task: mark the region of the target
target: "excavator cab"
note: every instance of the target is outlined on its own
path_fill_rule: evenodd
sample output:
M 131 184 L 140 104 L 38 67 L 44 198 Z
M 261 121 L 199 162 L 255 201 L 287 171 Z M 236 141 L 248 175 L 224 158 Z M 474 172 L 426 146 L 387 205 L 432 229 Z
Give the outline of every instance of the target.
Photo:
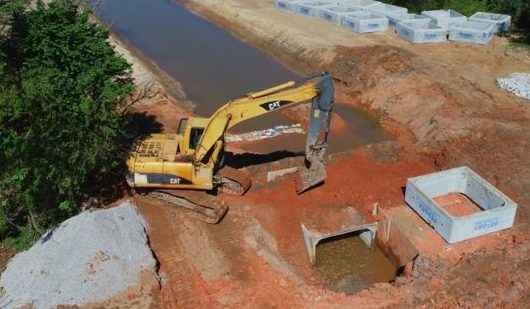
M 179 148 L 181 153 L 187 155 L 193 155 L 198 144 L 204 132 L 208 119 L 199 117 L 193 117 L 191 118 L 182 118 L 179 123 L 178 128 L 178 134 L 182 137 L 179 144 Z

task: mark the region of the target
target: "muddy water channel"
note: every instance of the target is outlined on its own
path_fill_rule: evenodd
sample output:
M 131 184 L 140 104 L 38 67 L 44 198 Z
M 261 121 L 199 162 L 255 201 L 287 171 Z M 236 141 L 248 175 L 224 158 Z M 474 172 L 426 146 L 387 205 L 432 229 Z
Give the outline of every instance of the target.
M 318 245 L 316 253 L 317 261 L 317 270 L 325 286 L 334 291 L 349 294 L 353 294 L 378 282 L 388 282 L 394 279 L 397 272 L 397 268 L 388 257 L 386 257 L 381 249 L 376 244 L 370 249 L 358 236 L 346 235 L 341 237 L 330 239 L 323 242 Z
M 248 92 L 263 89 L 290 80 L 298 80 L 302 78 L 286 68 L 264 53 L 240 41 L 226 31 L 190 12 L 178 3 L 162 0 L 108 0 L 98 2 L 96 13 L 118 35 L 153 61 L 170 76 L 181 83 L 187 96 L 195 105 L 195 113 L 202 116 L 208 116 L 230 99 L 236 98 Z M 369 116 L 346 106 L 338 105 L 335 111 L 348 123 L 348 128 L 339 133 L 335 133 L 330 136 L 330 152 L 344 151 L 354 147 L 385 139 L 384 133 Z M 236 131 L 241 132 L 269 128 L 276 125 L 293 123 L 278 113 L 274 113 L 244 123 L 237 127 Z M 293 136 L 277 142 L 267 141 L 255 147 L 257 152 L 282 150 L 302 151 L 305 141 L 303 136 Z

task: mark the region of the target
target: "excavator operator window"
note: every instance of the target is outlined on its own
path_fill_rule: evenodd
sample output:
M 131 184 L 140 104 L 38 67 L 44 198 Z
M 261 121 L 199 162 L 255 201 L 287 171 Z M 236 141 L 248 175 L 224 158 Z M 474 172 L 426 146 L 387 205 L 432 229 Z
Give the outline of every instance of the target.
M 184 135 L 186 127 L 188 122 L 188 118 L 181 118 L 178 125 L 178 134 L 183 135 Z
M 200 140 L 201 137 L 204 131 L 204 128 L 196 127 L 198 128 L 191 128 L 190 135 L 190 141 L 189 148 L 191 149 L 195 149 Z

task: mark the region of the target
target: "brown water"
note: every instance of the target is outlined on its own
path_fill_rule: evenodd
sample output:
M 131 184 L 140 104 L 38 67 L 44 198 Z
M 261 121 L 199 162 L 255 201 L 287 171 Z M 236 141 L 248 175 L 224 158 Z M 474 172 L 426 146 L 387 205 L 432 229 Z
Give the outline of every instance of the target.
M 357 236 L 348 235 L 328 240 L 319 244 L 316 251 L 317 263 L 317 269 L 320 276 L 326 287 L 331 290 L 348 294 L 353 294 L 378 282 L 388 282 L 394 279 L 397 272 L 397 268 L 388 257 L 386 257 L 379 247 L 374 246 L 370 248 Z
M 182 5 L 171 1 L 159 0 L 111 0 L 99 1 L 95 13 L 121 37 L 133 45 L 173 78 L 181 82 L 188 98 L 196 104 L 195 112 L 202 116 L 208 116 L 229 100 L 249 92 L 266 88 L 290 80 L 301 80 L 300 76 L 289 70 L 264 53 L 242 42 L 226 31 L 186 10 Z M 348 130 L 342 134 L 330 137 L 330 152 L 337 152 L 351 149 L 358 146 L 383 140 L 386 136 L 374 119 L 359 111 L 344 105 L 337 105 L 336 112 L 350 124 Z M 237 132 L 264 129 L 277 125 L 292 123 L 279 113 L 272 113 L 262 117 L 245 122 L 236 128 Z M 286 150 L 297 151 L 304 150 L 305 139 L 302 135 L 286 138 L 287 142 L 269 141 L 257 146 L 268 151 Z

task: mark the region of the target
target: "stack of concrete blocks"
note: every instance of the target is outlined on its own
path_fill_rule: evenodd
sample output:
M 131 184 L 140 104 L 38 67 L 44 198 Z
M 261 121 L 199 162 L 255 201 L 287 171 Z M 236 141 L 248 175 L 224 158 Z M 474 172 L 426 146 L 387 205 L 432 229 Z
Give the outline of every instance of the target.
M 448 29 L 450 25 L 467 21 L 467 17 L 458 12 L 450 9 L 448 10 L 439 10 L 427 11 L 423 11 L 422 14 L 435 20 L 436 24 L 440 27 L 444 29 Z
M 294 13 L 294 9 L 293 4 L 303 1 L 301 0 L 276 0 L 275 3 L 276 8 L 286 11 L 293 11 Z
M 339 0 L 339 5 L 344 6 L 358 8 L 362 9 L 366 9 L 371 6 L 379 4 L 381 4 L 382 3 L 377 1 L 371 0 Z
M 511 16 L 509 15 L 490 13 L 482 12 L 478 12 L 469 17 L 469 21 L 478 22 L 489 23 L 495 25 L 495 33 L 500 32 L 509 31 L 511 24 Z
M 321 1 L 307 1 L 293 2 L 292 5 L 294 12 L 301 15 L 317 17 L 321 14 L 319 13 L 324 9 L 339 5 L 337 1 L 331 1 L 323 0 Z
M 364 10 L 360 9 L 362 8 L 354 7 L 350 7 L 342 5 L 340 6 L 336 6 L 323 9 L 320 13 L 320 17 L 325 20 L 332 22 L 338 25 L 342 25 L 344 17 L 351 14 L 356 14 Z
M 408 9 L 406 8 L 401 7 L 393 5 L 381 3 L 377 3 L 377 4 L 369 6 L 365 9 L 375 14 L 384 16 L 390 20 L 391 19 L 397 19 L 402 17 L 408 14 Z
M 487 44 L 493 37 L 495 32 L 496 26 L 491 23 L 487 23 L 471 21 L 467 21 L 450 25 L 449 30 L 449 40 L 453 41 L 470 43 L 483 44 Z
M 443 42 L 447 41 L 448 30 L 440 27 L 434 22 L 430 20 L 417 20 L 415 21 L 407 21 L 398 23 L 395 28 L 399 35 L 406 40 L 413 43 L 436 43 Z
M 385 16 L 373 13 L 369 11 L 360 10 L 354 13 L 344 16 L 342 23 L 343 26 L 348 28 L 355 32 L 360 33 L 378 32 L 385 31 L 388 27 L 388 20 Z
M 393 27 L 396 27 L 399 22 L 408 22 L 426 24 L 424 23 L 429 23 L 433 20 L 431 18 L 423 15 L 407 13 L 407 14 L 401 16 L 395 17 L 390 16 L 388 17 L 389 21 L 389 25 Z

